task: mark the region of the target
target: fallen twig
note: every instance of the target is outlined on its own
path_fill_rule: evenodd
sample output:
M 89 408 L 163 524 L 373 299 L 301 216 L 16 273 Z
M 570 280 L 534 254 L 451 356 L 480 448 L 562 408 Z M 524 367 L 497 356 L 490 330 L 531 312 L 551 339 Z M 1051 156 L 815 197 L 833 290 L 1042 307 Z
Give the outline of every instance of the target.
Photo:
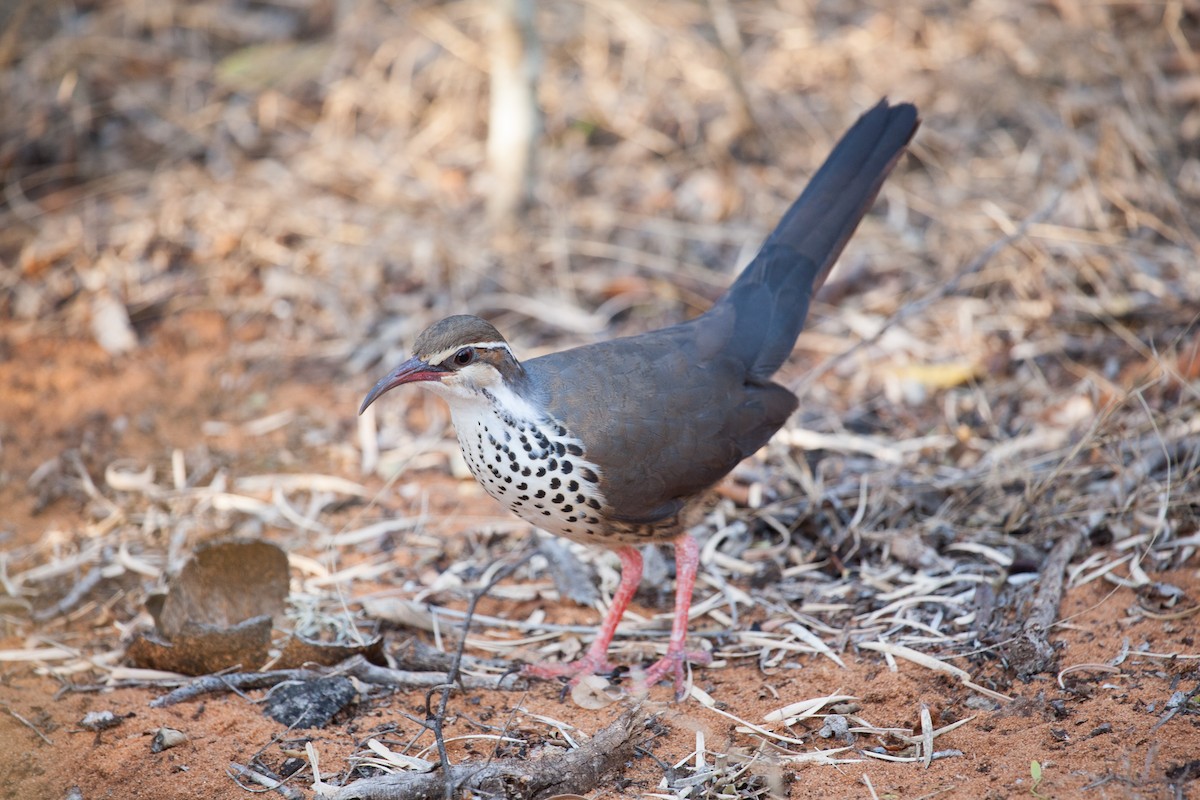
M 462 789 L 494 796 L 512 796 L 512 788 L 519 785 L 521 797 L 537 800 L 563 794 L 588 792 L 600 785 L 605 774 L 624 762 L 636 743 L 635 733 L 643 727 L 648 715 L 641 706 L 635 706 L 579 747 L 559 756 L 549 756 L 539 759 L 503 759 L 484 764 L 470 763 L 453 765 L 445 775 L 440 771 L 425 773 L 400 773 L 360 780 L 323 797 L 329 800 L 429 800 L 443 796 L 446 785 L 452 784 Z
M 1023 626 L 1022 633 L 1006 647 L 1008 659 L 1019 677 L 1024 678 L 1049 670 L 1055 661 L 1055 652 L 1047 637 L 1048 632 L 1058 617 L 1064 587 L 1067 567 L 1085 539 L 1081 532 L 1074 531 L 1062 537 L 1051 551 L 1041 572 L 1040 585 L 1030 614 Z
M 396 688 L 433 688 L 447 683 L 448 679 L 446 672 L 418 672 L 392 669 L 372 664 L 361 656 L 355 656 L 330 669 L 301 669 L 205 676 L 151 701 L 151 707 L 164 707 L 187 701 L 206 694 L 270 687 L 286 681 L 304 681 L 332 675 L 347 675 L 372 685 Z M 461 676 L 456 679 L 466 689 L 500 689 L 494 679 L 471 676 Z
M 299 791 L 291 787 L 286 786 L 283 781 L 262 773 L 252 768 L 235 762 L 231 762 L 228 771 L 234 779 L 240 783 L 239 778 L 245 779 L 279 793 L 287 800 L 300 800 L 304 796 Z M 256 791 L 242 785 L 250 792 Z
M 441 694 L 436 714 L 427 714 L 426 725 L 433 731 L 444 777 L 444 796 L 449 800 L 459 795 L 460 787 L 445 746 L 444 725 L 451 691 L 455 685 L 464 685 L 460 670 L 464 655 L 468 632 L 477 604 L 496 584 L 530 559 L 534 553 L 530 552 L 523 558 L 496 570 L 489 581 L 472 595 L 466 611 L 463 627 L 463 634 L 455 651 L 453 661 L 444 681 L 440 684 Z M 434 687 L 426 697 L 426 706 L 428 710 L 430 695 L 440 687 Z

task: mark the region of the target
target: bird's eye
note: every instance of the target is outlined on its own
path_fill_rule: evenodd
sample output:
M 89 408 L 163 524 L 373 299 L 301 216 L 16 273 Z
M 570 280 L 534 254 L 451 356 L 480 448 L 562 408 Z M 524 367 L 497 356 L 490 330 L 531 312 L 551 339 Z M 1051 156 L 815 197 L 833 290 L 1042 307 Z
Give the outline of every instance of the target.
M 465 347 L 456 352 L 452 359 L 456 366 L 466 366 L 472 363 L 475 359 L 475 352 L 473 348 Z

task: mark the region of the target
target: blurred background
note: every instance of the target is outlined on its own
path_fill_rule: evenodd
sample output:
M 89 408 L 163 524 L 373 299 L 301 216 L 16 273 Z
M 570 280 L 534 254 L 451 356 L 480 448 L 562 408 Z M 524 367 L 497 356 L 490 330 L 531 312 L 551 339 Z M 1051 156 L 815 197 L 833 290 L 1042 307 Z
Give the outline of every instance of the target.
M 538 3 L 531 29 L 538 51 L 530 65 L 539 113 L 528 211 L 500 237 L 484 210 L 498 183 L 487 164 L 489 69 L 501 41 L 490 2 L 4 2 L 2 6 L 0 307 L 10 345 L 32 335 L 96 336 L 111 355 L 136 353 L 164 319 L 188 309 L 211 308 L 237 328 L 254 323 L 276 358 L 329 358 L 358 372 L 380 346 L 401 347 L 433 317 L 468 308 L 491 317 L 527 347 L 655 325 L 702 310 L 757 245 L 844 128 L 881 96 L 916 102 L 925 117 L 921 135 L 837 274 L 864 305 L 932 290 L 1031 214 L 1042 211 L 1036 226 L 957 291 L 973 298 L 1045 302 L 1044 315 L 1079 311 L 1055 306 L 1059 288 L 1094 299 L 1098 309 L 1126 316 L 1147 303 L 1196 299 L 1193 251 L 1200 185 L 1200 100 L 1195 3 L 977 2 L 625 2 L 618 0 Z
M 330 630 L 351 614 L 341 598 L 375 592 L 456 603 L 505 548 L 520 547 L 528 528 L 488 500 L 465 473 L 442 404 L 419 391 L 395 392 L 358 419 L 361 396 L 407 352 L 419 330 L 446 314 L 472 312 L 493 321 L 522 357 L 672 323 L 704 311 L 750 257 L 843 131 L 882 97 L 916 103 L 924 123 L 812 309 L 796 353 L 778 378 L 804 398 L 794 421 L 725 485 L 700 594 L 750 585 L 761 613 L 784 619 L 812 599 L 807 626 L 840 647 L 875 638 L 957 652 L 1012 682 L 1016 665 L 988 649 L 1014 638 L 1035 601 L 1027 579 L 1066 535 L 1085 537 L 1088 577 L 1125 574 L 1132 585 L 1195 556 L 1200 494 L 1200 1 L 976 0 L 593 0 L 416 2 L 360 0 L 0 0 L 0 571 L 3 632 L 39 643 L 39 625 L 88 658 L 54 649 L 58 676 L 113 682 L 122 644 L 149 591 L 201 541 L 226 534 L 267 535 L 292 553 L 293 602 Z M 517 575 L 496 612 L 594 624 L 595 597 L 565 604 L 548 594 L 545 558 Z M 958 604 L 914 603 L 909 622 L 892 622 L 892 588 L 924 596 L 935 589 Z M 757 681 L 760 644 L 732 642 L 729 657 Z M 616 569 L 606 554 L 575 548 L 611 587 Z M 721 699 L 734 705 L 757 684 L 726 679 Z M 651 588 L 669 587 L 669 563 L 648 560 Z M 700 627 L 741 630 L 717 613 Z M 225 757 L 209 759 L 223 790 Z M 879 718 L 915 719 L 910 706 Z
M 1200 190 L 1200 64 L 1196 2 L 827 2 L 718 0 L 392 3 L 321 0 L 158 2 L 6 2 L 0 7 L 0 339 L 6 363 L 0 414 L 6 496 L 16 507 L 42 511 L 59 491 L 29 502 L 29 473 L 84 441 L 126 438 L 125 448 L 163 461 L 163 436 L 181 446 L 231 430 L 228 423 L 285 413 L 252 433 L 292 427 L 291 439 L 350 471 L 381 469 L 372 444 L 356 446 L 356 400 L 433 319 L 463 310 L 489 317 L 525 355 L 666 324 L 703 311 L 752 253 L 842 131 L 881 96 L 917 103 L 925 124 L 821 296 L 786 382 L 809 393 L 799 419 L 826 428 L 954 430 L 960 403 L 971 436 L 991 441 L 1051 423 L 1065 430 L 1088 423 L 1146 379 L 1169 401 L 1200 373 L 1194 324 L 1200 293 L 1195 251 Z M 414 426 L 439 436 L 446 420 L 439 405 L 414 393 L 380 408 L 382 451 L 411 442 Z M 799 374 L 859 342 L 865 345 L 800 387 Z M 975 385 L 941 408 L 938 393 Z
M 815 305 L 799 350 L 780 378 L 805 396 L 795 424 L 830 435 L 876 435 L 911 443 L 887 456 L 853 447 L 820 465 L 817 483 L 794 476 L 777 489 L 820 499 L 819 480 L 903 463 L 937 491 L 925 508 L 872 502 L 875 527 L 925 526 L 934 511 L 981 531 L 988 521 L 955 517 L 979 500 L 953 486 L 1006 486 L 992 509 L 1002 526 L 1021 525 L 1010 494 L 1055 474 L 1050 465 L 1128 462 L 1128 454 L 1080 456 L 1079 441 L 1098 448 L 1178 422 L 1181 447 L 1194 441 L 1200 282 L 1195 249 L 1200 207 L 1200 9 L 1196 2 L 730 2 L 726 0 L 387 3 L 322 0 L 159 2 L 10 2 L 2 4 L 0 47 L 0 451 L 10 544 L 33 544 L 57 523 L 77 531 L 80 508 L 102 520 L 110 513 L 81 475 L 101 485 L 113 460 L 130 457 L 185 486 L 261 469 L 394 476 L 398 468 L 464 477 L 441 404 L 418 391 L 401 393 L 364 421 L 354 419 L 360 397 L 435 318 L 468 311 L 493 320 L 523 356 L 667 324 L 703 311 L 749 258 L 844 129 L 881 97 L 916 102 L 924 124 Z M 815 447 L 797 433 L 780 439 L 785 462 Z M 248 523 L 219 518 L 200 531 Z
M 8 2 L 2 5 L 0 47 L 0 434 L 7 543 L 32 545 L 57 523 L 76 531 L 80 507 L 105 520 L 104 479 L 112 461 L 129 456 L 188 486 L 252 470 L 325 470 L 355 477 L 427 469 L 463 477 L 441 404 L 417 392 L 401 393 L 364 422 L 354 420 L 359 398 L 435 318 L 467 311 L 492 319 L 524 356 L 669 323 L 702 312 L 750 256 L 843 130 L 881 97 L 916 102 L 925 122 L 815 305 L 798 353 L 780 379 L 805 393 L 796 425 L 828 434 L 876 434 L 910 443 L 895 452 L 840 448 L 891 466 L 918 459 L 938 489 L 925 508 L 873 503 L 876 528 L 924 525 L 935 511 L 980 531 L 989 523 L 964 514 L 980 496 L 952 492 L 981 482 L 1007 498 L 988 506 L 1004 531 L 1029 522 L 1013 497 L 1063 468 L 1128 463 L 1129 455 L 1103 448 L 1177 424 L 1169 439 L 1185 450 L 1194 442 L 1200 279 L 1195 250 L 1200 206 L 1200 7 L 1194 2 L 745 2 L 722 0 L 383 3 L 318 0 L 159 2 Z M 780 438 L 788 459 L 808 442 L 798 433 Z M 837 477 L 847 465 L 835 457 L 820 468 Z M 794 482 L 817 501 L 818 486 L 802 476 Z

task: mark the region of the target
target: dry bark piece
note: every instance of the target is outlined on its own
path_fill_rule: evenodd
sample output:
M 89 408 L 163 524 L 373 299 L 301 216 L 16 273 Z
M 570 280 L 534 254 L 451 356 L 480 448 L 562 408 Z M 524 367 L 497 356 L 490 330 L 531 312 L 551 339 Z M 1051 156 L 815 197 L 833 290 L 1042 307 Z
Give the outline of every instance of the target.
M 169 641 L 151 633 L 137 634 L 126 648 L 126 656 L 135 666 L 168 671 L 188 675 L 205 675 L 233 667 L 255 669 L 265 664 L 268 658 L 272 627 L 271 618 L 264 615 L 224 628 L 198 624 L 188 624 Z
M 354 656 L 360 655 L 373 664 L 383 666 L 387 663 L 384 651 L 384 640 L 380 635 L 362 644 L 347 644 L 320 642 L 298 635 L 294 635 L 288 639 L 274 665 L 275 669 L 293 669 L 308 665 L 331 666 L 341 663 Z
M 579 707 L 590 710 L 598 710 L 608 706 L 619 700 L 621 696 L 620 692 L 615 690 L 606 678 L 600 675 L 588 675 L 580 679 L 578 683 L 571 687 L 570 695 L 573 702 Z
M 263 615 L 275 616 L 283 613 L 288 590 L 288 567 L 286 553 L 276 545 L 260 540 L 229 540 L 199 547 L 180 573 L 171 583 L 160 616 L 155 620 L 159 630 L 170 639 L 188 623 L 227 627 Z
M 254 669 L 266 663 L 271 641 L 272 617 L 283 612 L 288 589 L 287 555 L 274 544 L 255 540 L 233 540 L 201 546 L 172 581 L 162 602 L 150 601 L 146 604 L 156 623 L 156 633 L 138 634 L 127 647 L 126 656 L 137 666 L 195 675 L 207 674 L 232 667 Z

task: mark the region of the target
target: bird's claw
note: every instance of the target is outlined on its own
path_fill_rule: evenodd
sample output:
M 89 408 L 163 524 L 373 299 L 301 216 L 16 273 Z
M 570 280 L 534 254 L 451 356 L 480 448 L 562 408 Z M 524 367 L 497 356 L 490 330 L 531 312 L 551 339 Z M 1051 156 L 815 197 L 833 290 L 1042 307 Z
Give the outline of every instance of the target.
M 646 670 L 645 677 L 645 683 L 647 687 L 653 686 L 669 675 L 673 677 L 676 701 L 682 700 L 686 694 L 687 665 L 690 663 L 704 665 L 711 663 L 712 659 L 711 653 L 704 651 L 688 651 L 681 649 L 674 651 L 668 650 L 666 655 Z
M 712 661 L 711 653 L 704 651 L 688 651 L 681 649 L 674 651 L 668 651 L 666 655 L 648 668 L 644 673 L 644 685 L 648 688 L 655 685 L 669 676 L 673 678 L 676 700 L 682 699 L 686 692 L 687 664 L 707 665 Z M 556 664 L 541 663 L 522 666 L 521 672 L 523 676 L 549 680 L 568 677 L 568 687 L 574 687 L 586 676 L 615 672 L 619 668 L 602 657 L 596 657 L 590 654 L 575 661 Z

